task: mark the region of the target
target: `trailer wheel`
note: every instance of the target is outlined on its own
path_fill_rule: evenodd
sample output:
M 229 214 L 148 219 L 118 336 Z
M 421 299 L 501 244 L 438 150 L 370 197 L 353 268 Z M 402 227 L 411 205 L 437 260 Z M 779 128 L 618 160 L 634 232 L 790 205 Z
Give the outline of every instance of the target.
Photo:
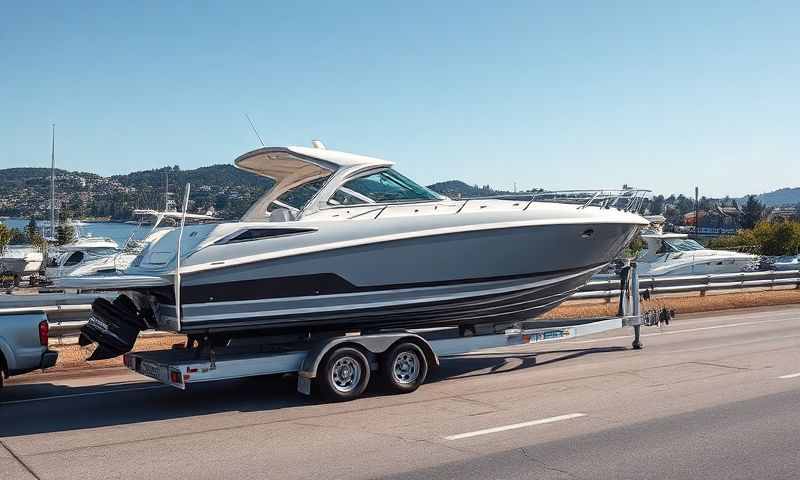
M 4 385 L 4 378 L 6 375 L 6 367 L 5 360 L 1 352 L 0 355 L 0 389 L 1 391 Z
M 400 343 L 384 354 L 381 364 L 381 379 L 386 389 L 395 393 L 409 393 L 414 391 L 424 382 L 428 372 L 428 365 L 426 356 L 420 347 L 412 342 Z
M 368 385 L 370 377 L 370 369 L 368 360 L 362 352 L 353 347 L 341 347 L 329 354 L 323 365 L 322 374 L 318 377 L 320 392 L 324 398 L 333 401 L 346 401 L 354 399 L 361 395 Z

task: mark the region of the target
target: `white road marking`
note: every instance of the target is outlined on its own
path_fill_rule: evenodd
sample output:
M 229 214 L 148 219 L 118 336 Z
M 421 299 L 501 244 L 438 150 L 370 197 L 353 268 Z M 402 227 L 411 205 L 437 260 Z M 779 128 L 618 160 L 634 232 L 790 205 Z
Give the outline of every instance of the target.
M 669 335 L 674 335 L 702 331 L 736 327 L 761 325 L 769 323 L 792 321 L 797 320 L 797 316 L 793 318 L 766 320 L 762 320 L 729 324 L 718 325 L 677 330 L 662 331 L 657 333 L 642 334 L 641 337 L 645 337 Z M 572 341 L 562 343 L 575 344 L 593 343 L 603 341 L 623 339 L 629 339 L 631 335 L 622 335 L 624 336 L 606 337 L 586 340 Z
M 95 396 L 124 392 L 140 391 L 164 388 L 168 388 L 168 385 L 150 385 L 148 386 L 136 387 L 120 389 L 108 390 L 71 394 L 60 395 L 8 401 L 0 402 L 0 405 L 7 405 L 29 403 L 51 400 L 58 400 L 67 398 L 71 398 Z
M 800 377 L 800 373 L 796 373 L 792 374 L 789 374 L 777 377 L 780 379 L 789 379 L 796 378 Z
M 528 427 L 546 424 L 573 419 L 586 416 L 588 414 L 582 413 L 572 413 L 572 414 L 550 417 L 532 421 L 508 425 L 486 429 L 443 437 L 446 440 L 456 440 L 494 433 Z

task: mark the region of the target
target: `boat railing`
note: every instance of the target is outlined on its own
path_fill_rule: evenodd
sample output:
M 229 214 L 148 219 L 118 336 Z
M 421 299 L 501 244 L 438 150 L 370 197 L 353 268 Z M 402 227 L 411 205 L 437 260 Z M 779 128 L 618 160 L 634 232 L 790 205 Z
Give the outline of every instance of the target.
M 642 211 L 651 190 L 627 188 L 629 189 L 598 189 L 545 191 L 507 194 L 488 196 L 472 197 L 453 200 L 461 203 L 455 213 L 461 213 L 469 203 L 487 200 L 513 200 L 526 203 L 522 210 L 525 211 L 537 202 L 572 204 L 578 209 L 584 209 L 590 207 L 596 207 L 638 213 Z M 369 204 L 368 208 L 347 218 L 352 219 L 372 214 L 374 219 L 379 218 L 388 208 L 401 206 L 418 205 L 428 201 L 413 201 Z M 353 208 L 351 205 L 327 207 L 333 209 L 342 208 Z M 368 205 L 357 205 L 363 207 Z
M 537 202 L 573 204 L 579 209 L 583 209 L 592 206 L 609 209 L 614 208 L 618 210 L 636 213 L 641 211 L 645 200 L 651 191 L 642 189 L 590 189 L 588 190 L 573 190 L 543 191 L 530 193 L 497 195 L 493 196 L 472 197 L 464 199 L 456 213 L 460 213 L 470 202 L 495 199 L 524 201 L 526 203 L 522 210 L 525 211 Z

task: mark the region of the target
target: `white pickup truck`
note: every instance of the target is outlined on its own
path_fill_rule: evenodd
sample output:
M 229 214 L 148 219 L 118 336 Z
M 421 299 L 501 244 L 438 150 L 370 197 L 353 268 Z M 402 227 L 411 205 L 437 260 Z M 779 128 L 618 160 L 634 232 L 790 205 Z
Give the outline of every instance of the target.
M 41 312 L 23 312 L 10 314 L 0 314 L 0 389 L 3 385 L 4 378 L 25 373 L 39 369 L 51 368 L 56 363 L 57 353 L 48 349 L 49 329 L 46 315 Z

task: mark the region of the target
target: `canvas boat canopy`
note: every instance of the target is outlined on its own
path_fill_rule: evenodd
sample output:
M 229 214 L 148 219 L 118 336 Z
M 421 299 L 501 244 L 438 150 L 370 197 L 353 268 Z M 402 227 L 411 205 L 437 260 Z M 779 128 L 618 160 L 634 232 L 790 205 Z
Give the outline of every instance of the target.
M 250 207 L 240 221 L 262 221 L 266 219 L 268 207 L 288 191 L 302 185 L 332 176 L 341 177 L 335 174 L 357 169 L 373 167 L 390 167 L 393 162 L 375 158 L 334 151 L 323 148 L 291 147 L 266 147 L 243 154 L 234 161 L 237 168 L 271 179 L 275 182 L 272 188 Z

